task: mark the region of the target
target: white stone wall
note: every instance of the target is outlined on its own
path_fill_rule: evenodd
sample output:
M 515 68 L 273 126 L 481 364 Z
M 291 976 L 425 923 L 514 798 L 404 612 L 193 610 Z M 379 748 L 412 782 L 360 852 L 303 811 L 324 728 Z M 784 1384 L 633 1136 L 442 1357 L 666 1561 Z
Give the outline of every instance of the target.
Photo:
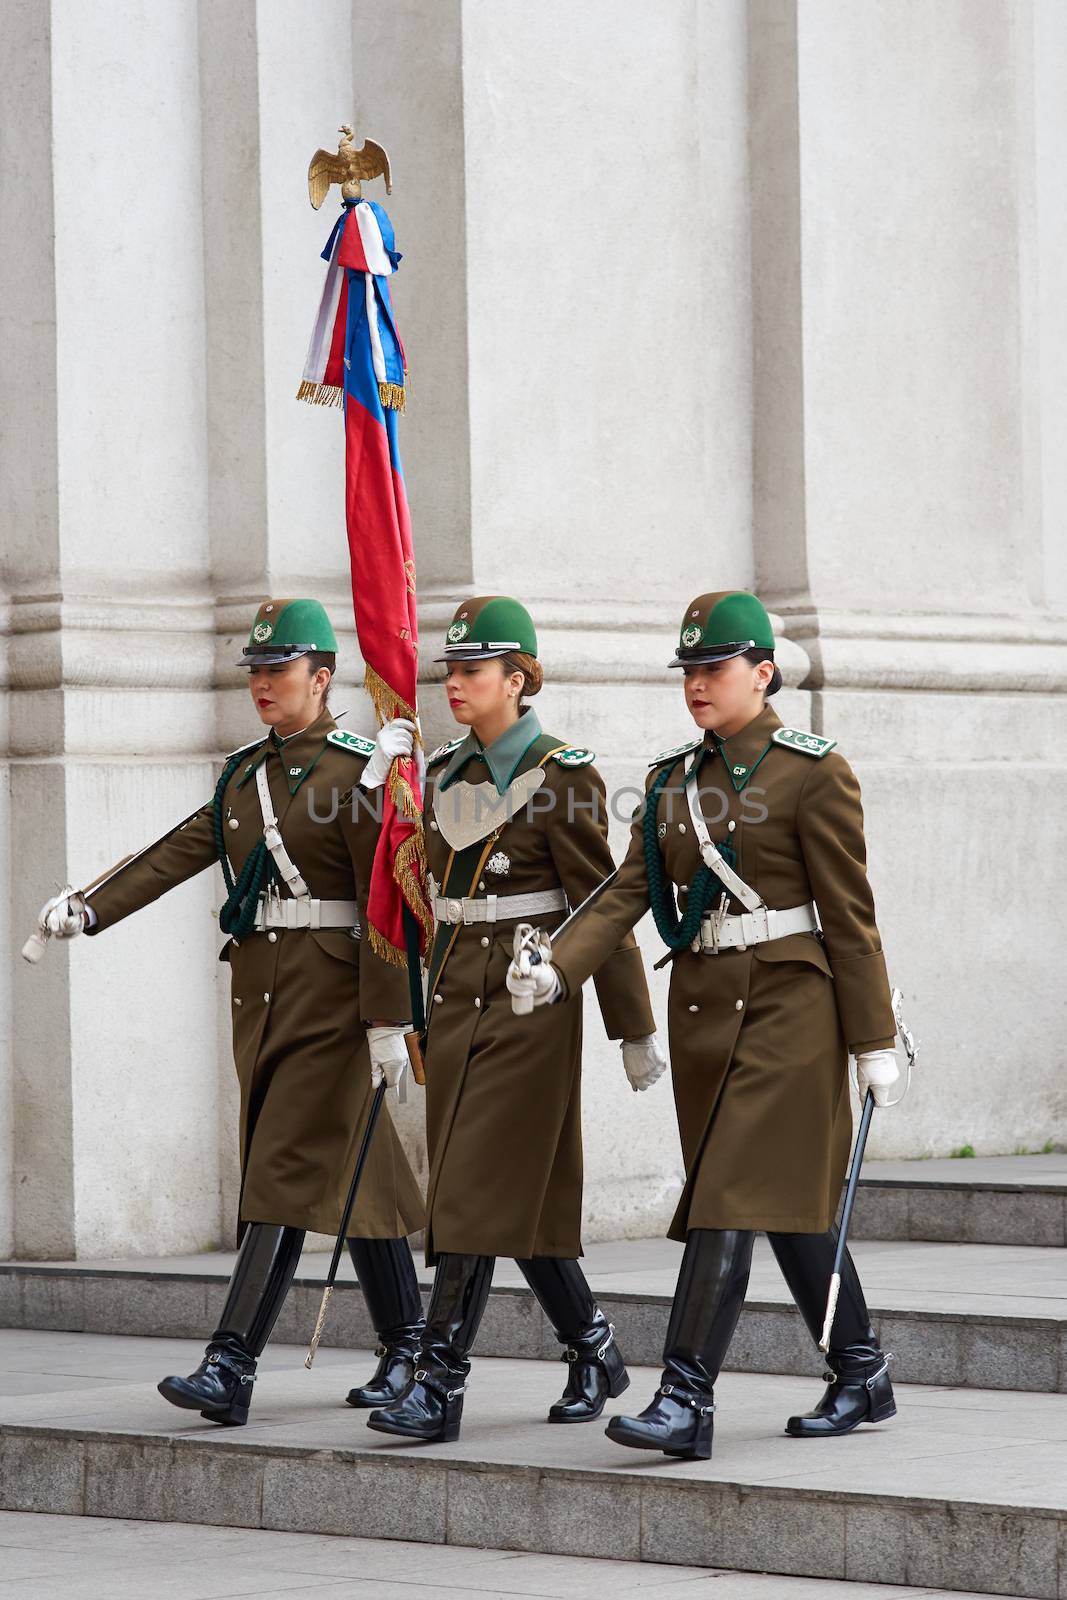
M 1067 1137 L 1063 979 L 1067 468 L 1064 464 L 1067 18 L 1057 0 L 516 0 L 96 0 L 10 0 L 0 20 L 5 68 L 0 107 L 0 707 L 0 1252 L 52 1256 L 191 1250 L 230 1236 L 235 1192 L 234 1091 L 207 876 L 98 942 L 54 951 L 32 972 L 16 956 L 42 898 L 156 836 L 206 796 L 218 755 L 247 736 L 250 721 L 231 661 L 263 594 L 317 592 L 343 626 L 349 726 L 370 726 L 347 600 L 339 418 L 294 403 L 331 214 L 306 205 L 306 158 L 346 119 L 390 149 L 396 189 L 388 203 L 405 259 L 394 293 L 413 373 L 403 440 L 428 645 L 464 592 L 517 591 L 538 617 L 548 681 L 540 706 L 546 726 L 597 749 L 609 785 L 640 785 L 649 756 L 687 734 L 678 688 L 663 670 L 687 598 L 705 588 L 755 582 L 782 621 L 785 719 L 834 735 L 861 772 L 885 943 L 926 1051 L 908 1107 L 876 1121 L 879 1154 L 1007 1150 Z M 657 1232 L 672 1209 L 680 1169 L 668 1086 L 633 1097 L 589 1001 L 586 1084 L 587 1237 Z M 431 739 L 449 730 L 435 669 L 427 664 L 423 714 Z M 418 1097 L 400 1117 L 417 1165 L 424 1169 Z

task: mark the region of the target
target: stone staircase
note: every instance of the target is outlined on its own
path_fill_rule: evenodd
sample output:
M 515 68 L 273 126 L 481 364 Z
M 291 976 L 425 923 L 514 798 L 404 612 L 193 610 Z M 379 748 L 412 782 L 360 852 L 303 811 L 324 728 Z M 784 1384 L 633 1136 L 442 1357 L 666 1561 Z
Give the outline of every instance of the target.
M 164 1407 L 153 1388 L 162 1373 L 190 1368 L 213 1321 L 231 1259 L 226 1254 L 162 1261 L 0 1265 L 0 1431 L 0 1508 L 344 1533 L 775 1572 L 1067 1600 L 1067 1157 L 871 1164 L 858 1207 L 856 1253 L 884 1344 L 894 1351 L 900 1413 L 895 1423 L 821 1445 L 785 1439 L 783 1419 L 818 1396 L 820 1366 L 766 1248 L 758 1249 L 749 1301 L 719 1388 L 715 1458 L 704 1465 L 622 1452 L 593 1427 L 547 1428 L 541 1419 L 562 1380 L 554 1337 L 511 1263 L 501 1262 L 479 1343 L 463 1434 L 455 1446 L 418 1449 L 374 1435 L 338 1401 L 367 1366 L 372 1334 L 354 1283 L 335 1294 L 324 1345 L 310 1374 L 302 1368 L 303 1347 L 314 1321 L 325 1258 L 307 1257 L 263 1368 L 250 1427 L 229 1433 Z M 634 1371 L 628 1402 L 640 1408 L 652 1392 L 680 1248 L 662 1240 L 591 1246 L 587 1271 Z

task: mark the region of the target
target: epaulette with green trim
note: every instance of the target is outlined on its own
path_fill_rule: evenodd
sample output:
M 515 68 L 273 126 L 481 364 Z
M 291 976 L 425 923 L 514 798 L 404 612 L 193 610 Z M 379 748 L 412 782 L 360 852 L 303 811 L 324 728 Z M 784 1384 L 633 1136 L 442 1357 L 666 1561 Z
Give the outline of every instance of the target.
M 672 749 L 663 752 L 656 756 L 649 764 L 649 768 L 658 766 L 688 754 L 698 748 L 703 742 L 702 737 L 698 737 Z
M 552 752 L 552 759 L 562 766 L 569 768 L 579 767 L 591 763 L 595 758 L 595 753 L 588 749 L 580 747 L 569 747 Z
M 328 733 L 326 742 L 333 745 L 346 750 L 350 753 L 367 759 L 373 754 L 376 747 L 374 741 L 347 730 L 335 729 Z
M 427 758 L 426 765 L 428 769 L 449 757 L 464 741 L 467 735 L 462 735 L 437 747 Z
M 829 739 L 804 731 L 781 727 L 772 734 L 772 742 L 805 754 L 815 759 L 820 759 L 836 747 L 837 740 Z

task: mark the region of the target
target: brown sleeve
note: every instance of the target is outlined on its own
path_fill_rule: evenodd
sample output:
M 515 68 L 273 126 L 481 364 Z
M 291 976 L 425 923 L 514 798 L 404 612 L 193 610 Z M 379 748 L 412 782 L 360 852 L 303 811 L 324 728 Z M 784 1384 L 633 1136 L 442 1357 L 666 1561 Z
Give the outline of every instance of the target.
M 570 994 L 576 993 L 589 977 L 596 972 L 596 987 L 609 1037 L 636 1038 L 652 1033 L 654 1025 L 643 967 L 631 931 L 649 907 L 640 817 L 643 806 L 634 819 L 628 851 L 615 882 L 574 922 L 554 945 L 552 960 Z M 551 837 L 551 849 L 571 904 L 576 906 L 613 866 L 606 840 L 607 824 L 606 807 L 602 807 L 600 826 L 593 844 L 593 827 L 575 827 L 557 826 Z M 587 768 L 578 771 L 591 774 L 585 800 L 595 791 L 603 800 L 604 786 L 598 774 Z M 563 866 L 564 858 L 576 887 L 572 890 Z M 586 888 L 579 893 L 583 862 Z M 589 872 L 589 862 L 595 863 L 596 871 Z
M 850 1050 L 889 1047 L 897 1032 L 872 893 L 867 875 L 863 815 L 859 783 L 845 759 L 833 752 L 815 764 L 802 789 L 798 806 L 798 831 L 806 868 L 821 920 L 844 1035 Z
M 364 791 L 357 786 L 340 802 L 339 818 L 352 863 L 362 935 L 359 956 L 359 989 L 360 1015 L 364 1021 L 398 1022 L 411 1020 L 411 999 L 406 965 L 395 964 L 374 952 L 369 934 L 367 907 L 373 864 L 379 835 L 384 790 Z
M 548 839 L 553 860 L 571 907 L 578 906 L 615 868 L 608 842 L 607 802 L 605 784 L 593 765 L 567 770 L 567 782 L 556 785 L 557 805 L 548 816 Z M 612 1039 L 642 1038 L 656 1030 L 642 960 L 629 925 L 616 936 L 593 971 L 596 992 L 607 1035 Z
M 96 914 L 97 922 L 87 933 L 95 935 L 155 901 L 162 895 L 212 865 L 216 859 L 212 804 L 208 803 L 172 833 L 149 847 L 126 867 L 111 868 L 115 876 L 86 892 L 86 901 Z

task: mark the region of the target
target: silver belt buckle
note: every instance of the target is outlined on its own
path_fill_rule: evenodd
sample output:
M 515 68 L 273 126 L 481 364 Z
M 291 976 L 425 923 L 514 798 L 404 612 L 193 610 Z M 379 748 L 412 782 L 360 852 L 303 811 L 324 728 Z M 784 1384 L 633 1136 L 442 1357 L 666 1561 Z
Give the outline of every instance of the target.
M 451 925 L 456 925 L 464 920 L 463 906 L 461 901 L 457 899 L 449 899 L 447 903 L 448 920 Z

